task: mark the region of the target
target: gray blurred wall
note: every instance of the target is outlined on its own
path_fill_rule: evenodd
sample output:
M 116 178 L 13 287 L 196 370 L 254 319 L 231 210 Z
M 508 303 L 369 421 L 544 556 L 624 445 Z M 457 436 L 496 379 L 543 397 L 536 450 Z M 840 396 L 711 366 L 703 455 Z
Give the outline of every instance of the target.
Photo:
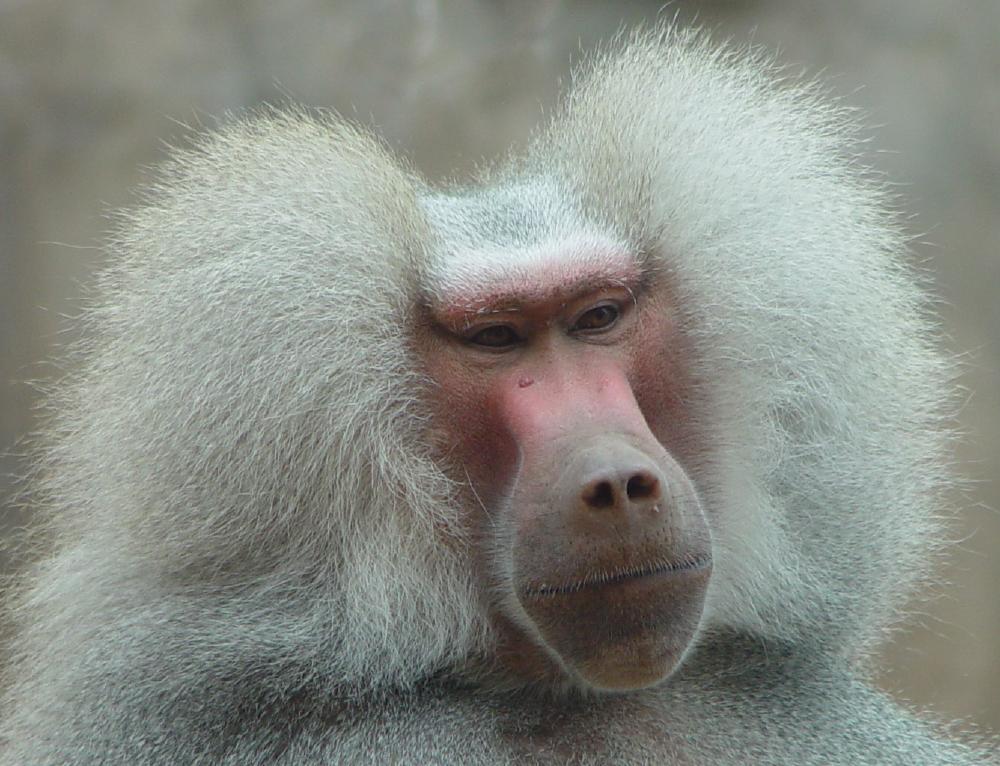
M 945 582 L 884 653 L 884 684 L 915 703 L 1000 730 L 1000 501 L 1000 77 L 1000 4 L 992 0 L 958 3 L 906 0 L 677 2 L 658 13 L 660 2 L 375 1 L 87 0 L 76 2 L 0 0 L 0 495 L 10 495 L 11 476 L 23 470 L 16 457 L 19 440 L 32 430 L 36 391 L 27 381 L 51 379 L 61 368 L 49 363 L 74 332 L 65 317 L 76 312 L 86 279 L 101 262 L 100 242 L 107 211 L 135 200 L 130 192 L 163 155 L 163 141 L 185 142 L 186 129 L 231 110 L 291 100 L 333 108 L 377 128 L 431 178 L 461 174 L 482 159 L 523 143 L 580 51 L 626 25 L 664 15 L 705 24 L 722 36 L 772 47 L 795 70 L 822 74 L 834 92 L 868 112 L 872 138 L 870 161 L 897 182 L 915 239 L 915 255 L 933 273 L 952 350 L 962 354 L 967 398 L 960 420 L 967 435 L 958 456 L 972 483 L 968 494 L 955 500 L 960 511 L 954 560 L 943 573 Z M 10 503 L 0 507 L 0 535 L 22 520 Z

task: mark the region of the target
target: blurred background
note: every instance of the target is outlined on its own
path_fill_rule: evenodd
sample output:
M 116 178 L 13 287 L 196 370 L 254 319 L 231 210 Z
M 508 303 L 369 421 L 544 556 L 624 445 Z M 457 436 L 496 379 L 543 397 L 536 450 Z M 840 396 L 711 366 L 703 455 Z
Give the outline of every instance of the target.
M 938 589 L 914 608 L 917 614 L 884 652 L 883 685 L 916 706 L 1000 730 L 1000 300 L 1000 3 L 990 0 L 942 3 L 937 0 L 765 0 L 574 2 L 567 0 L 283 0 L 80 0 L 0 0 L 0 499 L 10 496 L 13 476 L 24 470 L 17 455 L 33 426 L 37 393 L 28 381 L 52 379 L 58 368 L 49 362 L 75 333 L 70 321 L 89 276 L 103 262 L 100 245 L 108 211 L 135 201 L 134 189 L 164 155 L 164 142 L 184 143 L 187 125 L 207 124 L 231 110 L 290 100 L 334 109 L 375 128 L 431 178 L 460 176 L 479 161 L 523 144 L 581 52 L 625 27 L 666 17 L 709 27 L 717 37 L 766 46 L 795 71 L 823 77 L 833 92 L 869 115 L 868 161 L 893 179 L 909 213 L 916 259 L 933 274 L 951 349 L 964 361 L 961 425 L 966 434 L 958 456 L 972 489 L 956 501 L 955 550 Z M 25 519 L 7 500 L 0 508 L 0 540 Z M 0 541 L 0 572 L 11 566 Z

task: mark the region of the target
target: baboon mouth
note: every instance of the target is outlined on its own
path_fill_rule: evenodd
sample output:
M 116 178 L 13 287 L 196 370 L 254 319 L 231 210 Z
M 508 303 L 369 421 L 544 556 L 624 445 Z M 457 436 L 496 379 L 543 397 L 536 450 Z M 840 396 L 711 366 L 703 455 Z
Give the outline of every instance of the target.
M 552 585 L 548 584 L 531 585 L 523 589 L 524 596 L 532 598 L 556 596 L 575 593 L 585 590 L 598 589 L 643 579 L 659 577 L 670 577 L 699 572 L 711 568 L 712 560 L 710 555 L 690 555 L 675 561 L 658 561 L 638 566 L 596 572 L 568 583 Z

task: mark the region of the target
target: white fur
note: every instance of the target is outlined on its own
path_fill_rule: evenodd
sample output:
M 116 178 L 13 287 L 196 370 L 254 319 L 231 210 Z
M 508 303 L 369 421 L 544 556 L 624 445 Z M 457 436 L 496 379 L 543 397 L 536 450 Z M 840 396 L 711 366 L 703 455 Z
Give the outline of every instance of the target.
M 461 290 L 558 261 L 573 264 L 602 251 L 660 272 L 673 288 L 696 387 L 690 404 L 712 450 L 691 472 L 709 515 L 716 553 L 704 638 L 731 631 L 780 640 L 824 662 L 863 651 L 890 624 L 939 538 L 935 516 L 948 479 L 944 421 L 948 368 L 935 348 L 936 333 L 880 184 L 857 170 L 848 116 L 826 105 L 813 86 L 781 82 L 761 56 L 731 53 L 685 32 L 639 34 L 595 62 L 525 157 L 493 172 L 483 188 L 431 191 L 367 135 L 331 117 L 266 113 L 229 125 L 188 152 L 178 152 L 143 206 L 124 218 L 92 309 L 81 371 L 56 387 L 36 485 L 50 548 L 31 572 L 14 609 L 22 627 L 6 699 L 2 763 L 131 763 L 214 761 L 216 731 L 264 732 L 272 711 L 318 689 L 343 705 L 400 694 L 492 650 L 467 532 L 470 509 L 457 507 L 455 485 L 436 465 L 428 445 L 432 424 L 422 402 L 423 380 L 411 346 L 419 303 L 436 291 Z M 768 727 L 768 707 L 683 678 L 676 688 L 694 689 L 689 704 Z M 332 741 L 403 742 L 402 730 L 344 727 Z M 234 746 L 231 763 L 261 763 L 261 751 Z M 302 763 L 330 752 L 301 745 Z

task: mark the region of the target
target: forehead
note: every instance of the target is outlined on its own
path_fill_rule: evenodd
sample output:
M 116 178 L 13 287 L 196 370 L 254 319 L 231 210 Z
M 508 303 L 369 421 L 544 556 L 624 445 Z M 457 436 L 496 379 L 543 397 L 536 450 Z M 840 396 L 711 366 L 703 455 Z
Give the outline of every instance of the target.
M 471 196 L 435 195 L 424 200 L 425 210 L 437 236 L 421 282 L 430 304 L 463 305 L 510 303 L 548 298 L 612 286 L 629 287 L 641 278 L 641 265 L 633 248 L 610 232 L 588 220 L 550 184 L 540 181 L 522 185 L 484 191 Z

